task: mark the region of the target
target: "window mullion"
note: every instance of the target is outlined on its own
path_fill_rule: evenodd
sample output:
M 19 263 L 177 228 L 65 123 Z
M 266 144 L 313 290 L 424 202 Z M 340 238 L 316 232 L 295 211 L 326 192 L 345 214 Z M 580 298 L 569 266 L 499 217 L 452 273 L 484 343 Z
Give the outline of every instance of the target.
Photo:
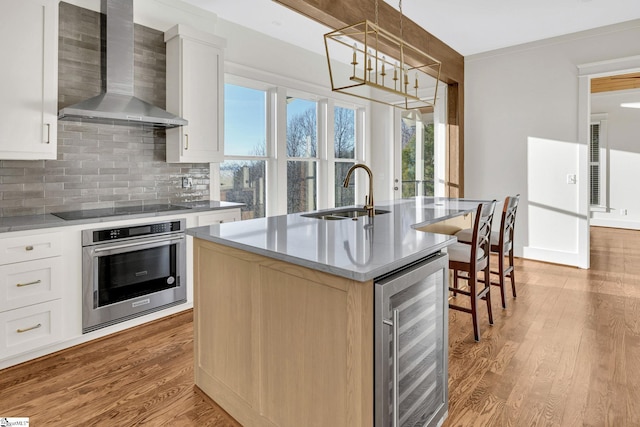
M 286 88 L 279 87 L 272 90 L 273 95 L 271 105 L 272 113 L 270 119 L 273 129 L 272 137 L 274 142 L 272 146 L 274 150 L 273 159 L 275 181 L 269 185 L 272 190 L 269 200 L 272 201 L 273 207 L 268 210 L 268 216 L 287 214 L 287 170 L 286 131 L 287 125 L 286 102 Z
M 334 181 L 335 170 L 334 163 L 334 116 L 333 112 L 334 106 L 334 101 L 325 99 L 318 103 L 318 160 L 319 164 L 318 171 L 318 208 L 326 208 L 335 206 Z
M 416 196 L 420 196 L 424 195 L 425 178 L 424 167 L 424 140 L 425 136 L 423 130 L 424 122 L 419 118 L 415 121 L 416 131 L 415 163 L 415 178 L 417 182 Z

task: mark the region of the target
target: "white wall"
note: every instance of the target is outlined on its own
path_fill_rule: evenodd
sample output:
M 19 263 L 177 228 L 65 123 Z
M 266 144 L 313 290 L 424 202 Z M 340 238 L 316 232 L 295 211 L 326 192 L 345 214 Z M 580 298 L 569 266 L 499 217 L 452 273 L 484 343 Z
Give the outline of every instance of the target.
M 578 65 L 640 54 L 640 20 L 472 56 L 465 59 L 465 196 L 471 198 L 494 198 L 501 200 L 507 195 L 522 194 L 516 225 L 516 255 L 546 261 L 585 266 L 580 259 L 580 245 L 586 244 L 580 240 L 579 231 L 587 221 L 587 209 L 582 207 L 581 190 L 586 184 L 586 167 L 580 166 L 578 158 L 586 155 L 586 147 L 579 145 Z M 577 184 L 567 184 L 567 174 L 577 173 Z
M 591 114 L 597 114 L 602 113 L 606 114 L 606 139 L 608 143 L 605 150 L 608 161 L 608 173 L 606 189 L 609 197 L 608 210 L 603 212 L 592 212 L 590 224 L 595 225 L 636 229 L 640 229 L 640 200 L 637 189 L 640 179 L 640 109 L 624 108 L 619 105 L 623 102 L 640 101 L 640 90 L 631 90 L 627 91 L 616 91 L 591 94 Z

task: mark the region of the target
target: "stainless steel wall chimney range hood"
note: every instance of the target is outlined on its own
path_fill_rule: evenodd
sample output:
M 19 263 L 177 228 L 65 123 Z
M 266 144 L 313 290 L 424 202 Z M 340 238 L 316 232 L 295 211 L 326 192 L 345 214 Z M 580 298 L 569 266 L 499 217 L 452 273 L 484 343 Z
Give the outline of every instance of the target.
M 58 116 L 59 120 L 76 120 L 81 119 L 98 122 L 112 122 L 126 124 L 121 122 L 150 124 L 157 127 L 168 128 L 189 124 L 186 120 L 142 100 L 134 96 L 134 39 L 133 0 L 102 0 L 101 5 L 102 11 L 106 16 L 106 90 L 99 95 L 78 103 L 61 109 Z

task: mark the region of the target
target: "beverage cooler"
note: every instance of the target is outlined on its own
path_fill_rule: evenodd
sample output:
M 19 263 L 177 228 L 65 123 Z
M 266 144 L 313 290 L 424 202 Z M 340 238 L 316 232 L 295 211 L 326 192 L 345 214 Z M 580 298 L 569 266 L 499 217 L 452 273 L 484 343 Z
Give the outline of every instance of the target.
M 447 413 L 448 399 L 448 259 L 447 253 L 439 253 L 407 267 L 375 280 L 374 375 L 374 406 L 376 427 L 428 427 L 441 425 Z

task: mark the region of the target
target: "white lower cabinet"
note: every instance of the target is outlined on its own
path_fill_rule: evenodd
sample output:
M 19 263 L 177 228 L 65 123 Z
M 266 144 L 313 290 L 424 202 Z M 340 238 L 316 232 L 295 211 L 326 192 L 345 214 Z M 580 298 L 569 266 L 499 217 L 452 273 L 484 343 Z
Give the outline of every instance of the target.
M 167 310 L 164 314 L 160 311 L 116 325 L 86 334 L 82 334 L 82 247 L 81 234 L 83 230 L 103 227 L 142 224 L 166 219 L 185 218 L 189 227 L 241 220 L 241 210 L 237 208 L 212 211 L 195 212 L 174 216 L 115 221 L 111 223 L 87 224 L 49 229 L 0 233 L 0 369 L 20 363 L 78 344 L 189 308 L 193 300 L 193 289 L 192 247 L 187 247 L 187 277 L 188 303 Z
M 63 336 L 62 287 L 63 281 L 62 262 L 62 232 L 21 235 L 0 239 L 0 317 L 0 359 L 6 358 L 52 344 L 61 340 Z
M 16 237 L 9 237 L 0 239 L 0 265 L 45 258 L 49 257 L 60 256 L 62 253 L 61 245 L 62 237 L 62 233 L 56 232 L 54 233 L 49 233 L 29 235 L 23 235 Z
M 61 298 L 61 284 L 60 275 L 61 257 L 48 258 L 5 265 L 0 266 L 0 312 Z
M 55 343 L 62 339 L 63 326 L 62 317 L 62 304 L 61 299 L 55 300 L 7 311 L 0 313 L 0 352 L 5 358 Z
M 198 226 L 203 226 L 228 222 L 233 222 L 241 220 L 241 213 L 240 209 L 231 209 L 229 210 L 219 211 L 211 213 L 203 214 L 198 216 L 197 223 Z

